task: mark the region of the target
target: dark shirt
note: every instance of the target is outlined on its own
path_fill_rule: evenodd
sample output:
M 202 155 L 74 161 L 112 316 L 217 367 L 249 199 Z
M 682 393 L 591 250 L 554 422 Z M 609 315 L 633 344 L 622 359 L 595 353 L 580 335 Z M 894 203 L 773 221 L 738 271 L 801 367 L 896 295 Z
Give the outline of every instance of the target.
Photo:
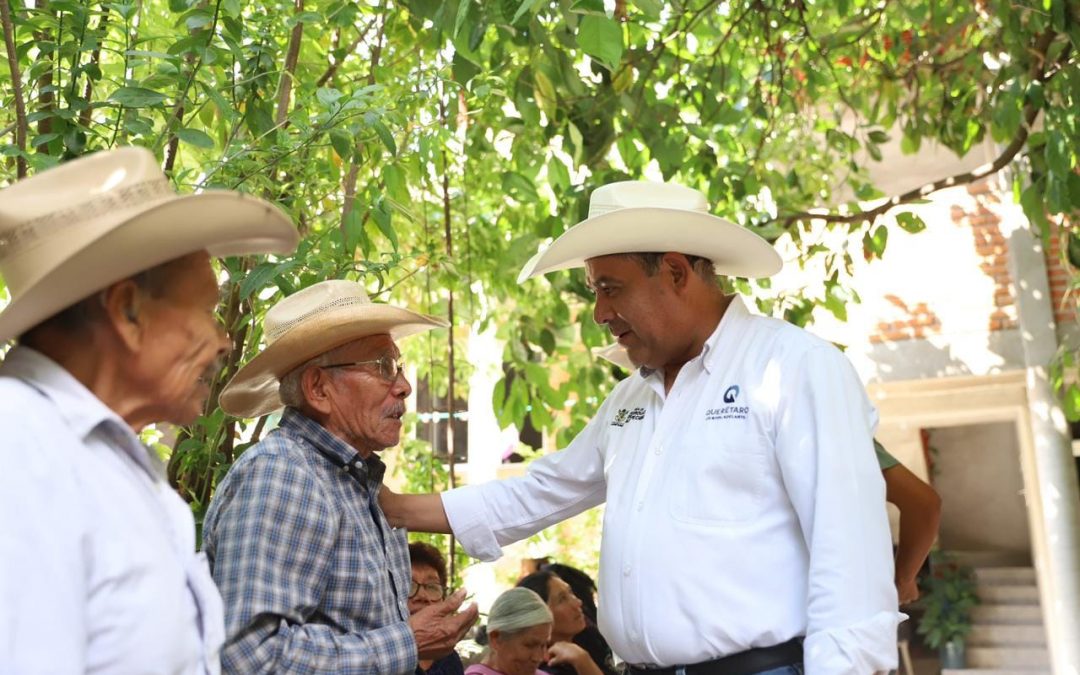
M 588 622 L 586 628 L 577 634 L 572 641 L 585 650 L 600 669 L 603 675 L 621 675 L 620 671 L 614 665 L 613 655 L 609 646 L 596 626 Z M 577 675 L 576 670 L 568 664 L 562 664 L 553 666 L 545 663 L 540 665 L 540 670 L 553 675 Z
M 464 675 L 464 669 L 463 663 L 460 657 L 454 650 L 448 655 L 432 663 L 431 667 L 425 671 L 418 666 L 414 675 Z

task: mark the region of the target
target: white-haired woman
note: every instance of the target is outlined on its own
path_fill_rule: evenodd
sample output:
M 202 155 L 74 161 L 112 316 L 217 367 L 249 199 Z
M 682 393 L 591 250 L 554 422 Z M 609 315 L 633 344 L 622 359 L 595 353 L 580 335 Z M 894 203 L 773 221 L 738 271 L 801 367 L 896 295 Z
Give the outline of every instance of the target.
M 546 603 L 534 591 L 519 587 L 506 591 L 497 598 L 489 611 L 486 632 L 488 650 L 481 663 L 468 666 L 464 675 L 548 675 L 539 669 L 541 663 L 571 665 L 579 675 L 601 675 L 600 671 L 585 650 L 570 642 L 551 643 L 553 617 Z

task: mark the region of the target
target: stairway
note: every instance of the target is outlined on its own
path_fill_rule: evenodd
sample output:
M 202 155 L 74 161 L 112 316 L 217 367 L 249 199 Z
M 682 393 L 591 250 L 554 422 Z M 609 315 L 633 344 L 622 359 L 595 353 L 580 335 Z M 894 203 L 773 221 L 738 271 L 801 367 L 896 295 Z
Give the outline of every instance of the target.
M 1041 610 L 1035 571 L 1032 567 L 994 564 L 972 560 L 977 582 L 977 590 L 981 603 L 972 612 L 973 628 L 967 639 L 967 669 L 944 669 L 941 675 L 1050 675 L 1050 664 Z

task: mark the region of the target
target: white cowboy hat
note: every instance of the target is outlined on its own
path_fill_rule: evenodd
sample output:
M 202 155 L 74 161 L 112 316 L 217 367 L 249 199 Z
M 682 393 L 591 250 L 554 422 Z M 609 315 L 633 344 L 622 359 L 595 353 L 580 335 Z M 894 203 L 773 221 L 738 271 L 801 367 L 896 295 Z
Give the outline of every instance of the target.
M 635 370 L 635 366 L 630 359 L 626 349 L 618 343 L 614 343 L 605 347 L 593 349 L 593 354 L 621 368 L 631 371 Z
M 221 393 L 219 403 L 224 411 L 237 417 L 252 418 L 269 413 L 282 407 L 278 391 L 279 380 L 296 367 L 314 357 L 354 340 L 373 335 L 388 334 L 395 340 L 414 334 L 449 325 L 446 321 L 382 303 L 373 303 L 359 283 L 341 280 L 329 280 L 315 284 L 281 300 L 267 311 L 264 322 L 265 348 L 237 372 Z
M 177 194 L 148 149 L 128 147 L 90 155 L 55 167 L 0 190 L 0 271 L 12 299 L 0 314 L 0 344 L 15 337 L 66 308 L 113 283 L 170 260 L 204 249 L 216 256 L 292 251 L 298 243 L 297 229 L 281 210 L 262 200 L 231 191 L 210 191 L 182 196 Z
M 527 262 L 518 277 L 519 282 L 553 271 L 581 267 L 591 258 L 611 254 L 639 252 L 677 252 L 712 259 L 718 274 L 737 277 L 755 278 L 772 276 L 782 268 L 782 259 L 769 243 L 752 231 L 710 214 L 706 197 L 699 191 L 681 185 L 641 181 L 626 181 L 603 185 L 591 194 L 588 218 L 572 227 Z

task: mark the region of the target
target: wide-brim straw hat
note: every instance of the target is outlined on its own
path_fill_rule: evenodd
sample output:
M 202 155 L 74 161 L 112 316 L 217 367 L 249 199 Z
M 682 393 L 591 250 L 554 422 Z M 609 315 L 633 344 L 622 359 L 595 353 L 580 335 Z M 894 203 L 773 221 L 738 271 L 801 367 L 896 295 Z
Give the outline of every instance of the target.
M 238 371 L 220 394 L 219 403 L 224 411 L 237 417 L 252 418 L 267 414 L 282 407 L 278 389 L 281 378 L 310 359 L 354 340 L 373 335 L 388 334 L 395 340 L 429 330 L 448 326 L 447 321 L 386 304 L 372 302 L 360 283 L 341 280 L 329 280 L 315 284 L 281 300 L 267 311 L 264 322 L 264 349 Z
M 29 177 L 0 191 L 0 271 L 12 300 L 0 313 L 0 343 L 18 336 L 42 321 L 111 284 L 168 261 L 205 249 L 213 256 L 292 252 L 299 240 L 295 226 L 281 210 L 266 201 L 232 191 L 210 190 L 190 195 L 178 195 L 150 152 L 144 148 L 127 147 L 79 158 Z
M 591 194 L 588 218 L 570 228 L 527 262 L 518 277 L 519 283 L 533 277 L 559 270 L 583 267 L 587 259 L 610 254 L 656 252 L 675 252 L 707 258 L 713 262 L 719 275 L 752 278 L 768 277 L 780 271 L 783 260 L 769 243 L 752 231 L 711 214 L 706 196 L 697 190 L 674 184 L 639 181 L 626 181 L 603 185 Z

